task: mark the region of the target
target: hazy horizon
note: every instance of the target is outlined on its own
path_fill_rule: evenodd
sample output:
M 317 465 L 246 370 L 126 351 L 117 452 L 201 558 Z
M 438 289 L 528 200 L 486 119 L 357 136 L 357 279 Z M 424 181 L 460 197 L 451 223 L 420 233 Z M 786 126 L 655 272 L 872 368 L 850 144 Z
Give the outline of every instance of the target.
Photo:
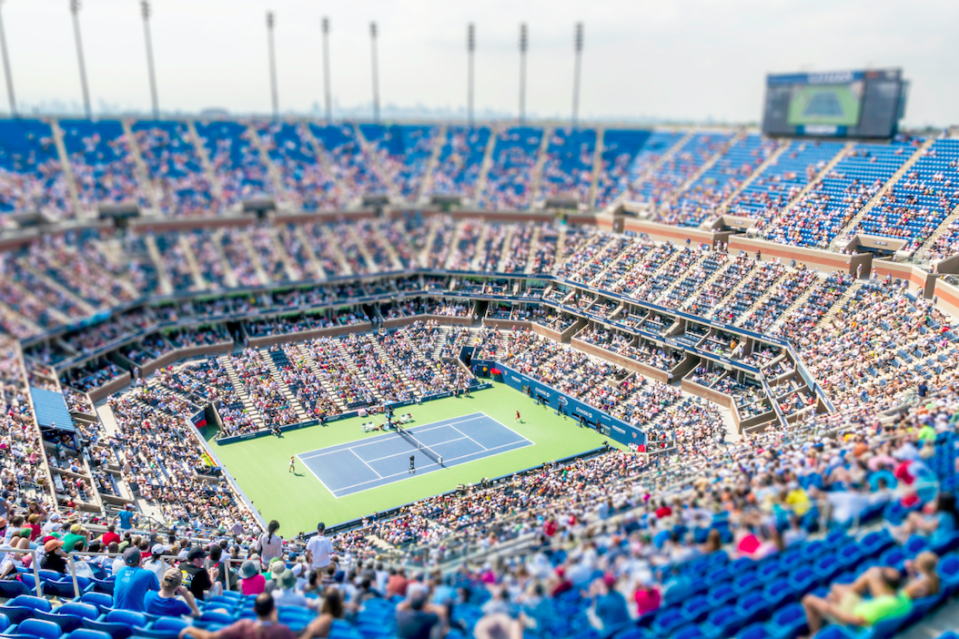
M 683 0 L 664 2 L 613 0 L 565 5 L 538 0 L 443 3 L 435 0 L 375 0 L 331 6 L 287 0 L 152 0 L 152 32 L 161 112 L 168 115 L 197 115 L 205 109 L 224 109 L 234 115 L 268 115 L 271 111 L 265 13 L 275 11 L 280 113 L 303 116 L 324 115 L 320 20 L 325 14 L 331 21 L 330 48 L 334 118 L 366 119 L 371 113 L 372 88 L 368 22 L 378 22 L 381 110 L 383 119 L 464 119 L 466 98 L 466 29 L 469 22 L 476 24 L 476 118 L 502 120 L 517 116 L 519 73 L 518 28 L 525 21 L 529 29 L 527 117 L 532 120 L 569 120 L 572 100 L 573 28 L 578 20 L 585 24 L 580 120 L 592 122 L 746 124 L 759 121 L 767 72 L 901 67 L 911 86 L 903 127 L 959 125 L 959 86 L 947 79 L 959 77 L 959 57 L 954 54 L 950 27 L 959 24 L 959 3 L 931 0 L 902 11 L 901 4 L 887 0 L 860 1 L 796 0 Z M 2 10 L 19 113 L 83 114 L 72 22 L 67 0 L 6 0 Z M 94 115 L 151 115 L 150 96 L 139 2 L 135 0 L 86 0 L 79 15 Z

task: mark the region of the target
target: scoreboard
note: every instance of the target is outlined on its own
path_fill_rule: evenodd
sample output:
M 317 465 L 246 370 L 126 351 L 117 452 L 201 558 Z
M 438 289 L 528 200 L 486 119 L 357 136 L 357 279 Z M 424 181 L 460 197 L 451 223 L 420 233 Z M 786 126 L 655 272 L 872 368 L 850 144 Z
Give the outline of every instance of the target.
M 903 80 L 900 69 L 853 71 L 767 75 L 762 131 L 769 136 L 880 138 L 892 138 L 896 133 L 899 120 L 904 113 L 907 83 Z

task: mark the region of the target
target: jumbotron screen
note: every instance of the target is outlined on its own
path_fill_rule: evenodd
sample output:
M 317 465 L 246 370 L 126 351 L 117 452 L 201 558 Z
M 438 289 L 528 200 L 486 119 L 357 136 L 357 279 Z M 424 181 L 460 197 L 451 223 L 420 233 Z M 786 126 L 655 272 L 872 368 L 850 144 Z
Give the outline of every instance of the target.
M 774 136 L 846 137 L 865 138 L 889 138 L 896 134 L 898 121 L 904 112 L 905 91 L 900 69 L 768 75 L 763 123 L 763 133 Z

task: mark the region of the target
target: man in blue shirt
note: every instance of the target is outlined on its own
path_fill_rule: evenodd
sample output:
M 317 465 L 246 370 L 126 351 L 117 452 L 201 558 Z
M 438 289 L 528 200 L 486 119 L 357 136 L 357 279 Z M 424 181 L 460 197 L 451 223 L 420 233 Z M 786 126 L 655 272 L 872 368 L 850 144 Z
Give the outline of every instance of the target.
M 144 597 L 148 591 L 157 591 L 161 588 L 156 574 L 140 567 L 141 553 L 137 547 L 128 547 L 122 554 L 124 565 L 116 574 L 114 590 L 114 608 L 140 612 L 144 611 Z
M 163 575 L 159 592 L 147 592 L 144 599 L 144 609 L 147 614 L 170 617 L 181 617 L 187 615 L 199 617 L 201 613 L 191 592 L 182 585 L 182 576 L 178 568 L 169 568 Z M 179 600 L 177 596 L 182 597 L 184 601 Z
M 121 530 L 131 530 L 135 521 L 135 514 L 130 510 L 128 505 L 127 508 L 122 511 L 120 511 L 114 521 L 118 520 L 119 518 Z

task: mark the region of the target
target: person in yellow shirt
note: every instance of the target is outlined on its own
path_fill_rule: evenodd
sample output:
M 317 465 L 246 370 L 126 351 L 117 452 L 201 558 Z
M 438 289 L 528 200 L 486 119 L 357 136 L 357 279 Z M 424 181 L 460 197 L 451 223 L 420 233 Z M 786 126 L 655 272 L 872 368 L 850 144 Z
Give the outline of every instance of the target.
M 787 484 L 788 491 L 784 501 L 792 510 L 796 516 L 801 517 L 807 513 L 811 508 L 812 504 L 806 491 L 801 487 L 797 481 L 791 481 Z

